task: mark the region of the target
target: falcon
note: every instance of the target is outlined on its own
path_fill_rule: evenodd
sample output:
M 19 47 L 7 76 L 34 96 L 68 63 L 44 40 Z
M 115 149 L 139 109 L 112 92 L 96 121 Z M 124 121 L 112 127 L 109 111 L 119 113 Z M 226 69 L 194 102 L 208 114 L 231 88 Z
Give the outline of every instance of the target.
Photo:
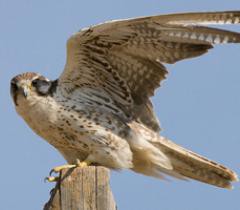
M 240 11 L 227 11 L 225 12 L 189 13 L 162 15 L 115 21 L 111 21 L 84 29 L 70 37 L 67 43 L 67 55 L 66 64 L 63 72 L 58 79 L 52 81 L 37 73 L 29 72 L 15 76 L 11 81 L 11 93 L 17 113 L 24 119 L 31 129 L 59 151 L 67 161 L 67 165 L 54 168 L 54 172 L 58 172 L 63 168 L 91 165 L 98 165 L 117 170 L 124 169 L 129 169 L 142 174 L 158 178 L 162 178 L 167 175 L 182 179 L 190 178 L 223 188 L 231 188 L 233 182 L 238 180 L 236 173 L 226 167 L 190 151 L 174 143 L 168 139 L 160 135 L 160 124 L 154 113 L 150 98 L 168 73 L 163 63 L 172 64 L 180 60 L 196 57 L 206 53 L 215 44 L 240 42 L 240 33 L 204 26 L 210 24 L 240 24 Z

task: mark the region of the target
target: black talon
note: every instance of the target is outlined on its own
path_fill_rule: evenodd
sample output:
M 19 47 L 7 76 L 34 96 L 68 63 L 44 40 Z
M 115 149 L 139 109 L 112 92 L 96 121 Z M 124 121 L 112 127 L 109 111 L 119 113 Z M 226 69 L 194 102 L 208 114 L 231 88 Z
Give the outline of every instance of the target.
M 45 177 L 44 179 L 44 183 L 46 183 L 48 181 L 48 177 Z
M 54 174 L 55 172 L 53 168 L 49 173 L 49 176 L 52 176 L 53 172 Z

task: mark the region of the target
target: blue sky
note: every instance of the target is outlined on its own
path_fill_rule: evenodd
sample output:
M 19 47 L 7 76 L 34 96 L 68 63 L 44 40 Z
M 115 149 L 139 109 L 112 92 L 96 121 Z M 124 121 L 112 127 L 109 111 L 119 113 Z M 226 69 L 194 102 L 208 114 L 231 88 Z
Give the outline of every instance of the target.
M 0 208 L 5 210 L 24 209 L 41 209 L 43 205 L 49 198 L 49 191 L 54 185 L 49 183 L 44 183 L 44 178 L 52 167 L 65 163 L 64 159 L 59 155 L 57 151 L 30 130 L 20 117 L 15 112 L 9 93 L 9 81 L 14 75 L 27 71 L 36 71 L 54 80 L 61 74 L 65 61 L 65 43 L 69 36 L 73 33 L 84 27 L 109 20 L 114 19 L 178 12 L 195 11 L 238 10 L 240 6 L 240 0 L 226 0 L 214 1 L 204 0 L 198 1 L 180 0 L 163 1 L 157 0 L 119 0 L 83 1 L 75 0 L 69 1 L 45 0 L 39 1 L 19 0 L 0 0 L 0 99 L 1 103 L 0 116 L 1 133 L 0 146 L 0 163 L 1 167 L 0 184 Z M 239 95 L 240 85 L 240 71 L 239 67 L 240 51 L 240 45 L 223 45 L 217 47 L 206 55 L 199 58 L 180 62 L 174 65 L 168 66 L 170 73 L 162 88 L 156 94 L 153 100 L 157 114 L 160 118 L 163 129 L 162 134 L 184 146 L 230 167 L 240 174 L 240 140 L 240 99 Z M 157 180 L 127 171 L 117 173 L 113 171 L 111 179 L 112 188 L 120 210 L 177 210 L 227 209 L 234 210 L 239 209 L 240 184 L 236 183 L 233 191 L 220 189 L 193 181 L 187 182 L 175 180 L 169 182 Z M 240 25 L 227 27 L 240 32 Z

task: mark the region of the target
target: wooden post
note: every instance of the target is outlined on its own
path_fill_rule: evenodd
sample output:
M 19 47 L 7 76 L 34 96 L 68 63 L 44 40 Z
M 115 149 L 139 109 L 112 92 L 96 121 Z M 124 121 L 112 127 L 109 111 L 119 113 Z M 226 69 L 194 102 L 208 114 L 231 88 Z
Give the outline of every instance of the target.
M 49 201 L 44 205 L 44 210 L 117 210 L 117 208 L 111 191 L 109 182 L 110 176 L 109 170 L 103 167 L 96 166 L 89 166 L 89 167 L 70 169 L 66 169 L 62 170 L 60 174 L 60 178 L 55 187 L 51 192 L 51 196 Z

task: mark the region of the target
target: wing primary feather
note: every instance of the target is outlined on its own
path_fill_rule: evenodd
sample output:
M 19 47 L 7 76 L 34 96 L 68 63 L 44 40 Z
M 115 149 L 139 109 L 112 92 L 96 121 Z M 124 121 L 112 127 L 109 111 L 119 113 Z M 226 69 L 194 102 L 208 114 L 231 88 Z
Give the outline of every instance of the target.
M 204 44 L 215 44 L 234 43 L 239 43 L 240 41 L 240 33 L 216 28 L 212 28 L 201 26 L 175 26 L 167 25 L 165 26 L 161 26 L 162 33 L 160 39 L 163 41 L 174 41 L 180 43 Z
M 191 25 L 199 24 L 206 25 L 215 24 L 213 25 L 220 24 L 239 24 L 240 22 L 240 11 L 224 11 L 220 12 L 203 12 L 187 13 L 171 14 L 162 16 L 162 21 L 161 20 L 159 21 L 163 22 L 170 24 L 174 24 Z

